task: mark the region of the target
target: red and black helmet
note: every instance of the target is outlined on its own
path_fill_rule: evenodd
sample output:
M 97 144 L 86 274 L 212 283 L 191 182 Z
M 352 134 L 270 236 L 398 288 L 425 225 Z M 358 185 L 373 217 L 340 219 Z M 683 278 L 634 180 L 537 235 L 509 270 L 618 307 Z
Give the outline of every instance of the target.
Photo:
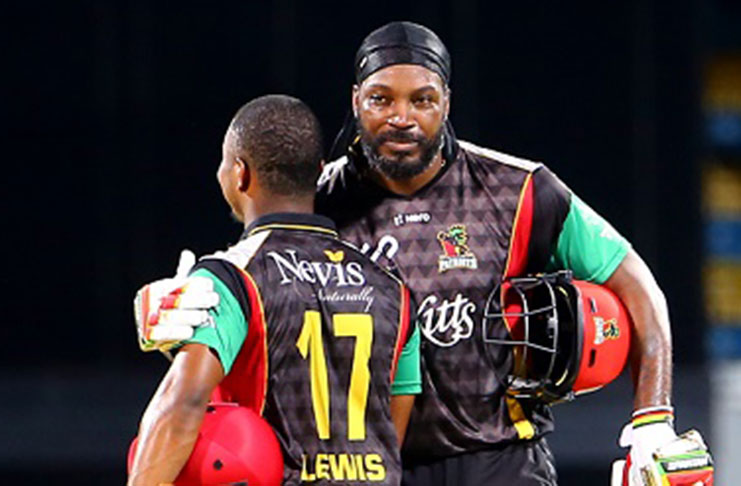
M 497 369 L 505 369 L 503 381 L 511 395 L 521 398 L 536 398 L 546 403 L 553 403 L 572 399 L 577 395 L 596 390 L 613 381 L 621 372 L 627 361 L 631 337 L 631 324 L 627 310 L 615 294 L 606 287 L 573 279 L 570 271 L 561 271 L 556 273 L 506 279 L 489 297 L 484 310 L 483 329 L 483 343 L 511 347 L 511 352 L 504 355 L 497 353 Z
M 269 486 L 282 484 L 283 474 L 283 459 L 279 443 L 271 427 L 265 420 L 252 410 L 232 403 L 210 403 L 207 408 L 194 448 L 187 462 L 174 482 L 175 486 L 202 486 L 232 484 L 257 485 Z M 137 439 L 135 438 L 129 450 L 128 461 L 128 469 L 130 470 L 136 453 Z

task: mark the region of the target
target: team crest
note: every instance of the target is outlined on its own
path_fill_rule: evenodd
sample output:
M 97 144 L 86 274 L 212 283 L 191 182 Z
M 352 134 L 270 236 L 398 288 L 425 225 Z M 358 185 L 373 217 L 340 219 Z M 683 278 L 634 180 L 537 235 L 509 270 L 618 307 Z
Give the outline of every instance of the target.
M 618 339 L 620 335 L 620 330 L 617 324 L 616 317 L 605 321 L 603 318 L 595 316 L 594 318 L 595 328 L 595 339 L 594 341 L 595 345 L 601 344 L 605 341 Z
M 461 224 L 456 224 L 449 227 L 447 232 L 443 231 L 438 232 L 437 238 L 442 247 L 444 254 L 439 256 L 439 272 L 441 273 L 451 269 L 477 269 L 477 261 L 476 257 L 471 251 L 467 245 L 468 235 L 465 225 Z

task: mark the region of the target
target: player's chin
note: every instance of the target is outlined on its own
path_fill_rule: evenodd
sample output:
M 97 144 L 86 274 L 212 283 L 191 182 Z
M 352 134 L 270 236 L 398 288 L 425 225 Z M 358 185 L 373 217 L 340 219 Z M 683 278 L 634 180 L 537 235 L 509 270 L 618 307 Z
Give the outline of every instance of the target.
M 395 180 L 406 180 L 416 176 L 423 172 L 430 164 L 424 162 L 418 157 L 407 158 L 403 160 L 399 160 L 391 157 L 379 157 L 371 162 L 371 166 L 388 178 Z

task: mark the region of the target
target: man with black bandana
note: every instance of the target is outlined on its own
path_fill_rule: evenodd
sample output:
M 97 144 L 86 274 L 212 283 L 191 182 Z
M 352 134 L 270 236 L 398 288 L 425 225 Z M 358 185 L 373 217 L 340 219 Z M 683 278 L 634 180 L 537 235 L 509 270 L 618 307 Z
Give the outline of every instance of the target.
M 326 165 L 319 182 L 316 210 L 334 219 L 342 238 L 354 243 L 375 260 L 402 275 L 417 302 L 423 341 L 423 393 L 416 401 L 403 449 L 404 481 L 405 485 L 555 485 L 557 481 L 553 458 L 543 437 L 554 429 L 550 409 L 536 400 L 522 400 L 507 393 L 498 364 L 506 361 L 507 349 L 484 341 L 482 322 L 486 298 L 505 278 L 569 268 L 576 278 L 603 284 L 617 294 L 627 308 L 633 322 L 631 358 L 635 388 L 633 421 L 625 427 L 620 443 L 630 448 L 628 470 L 622 480 L 631 486 L 651 484 L 696 484 L 692 482 L 664 482 L 653 457 L 658 448 L 675 443 L 671 397 L 671 335 L 666 301 L 651 272 L 629 243 L 543 165 L 458 140 L 449 121 L 451 59 L 442 41 L 430 29 L 408 22 L 391 22 L 368 35 L 357 52 L 355 64 L 356 83 L 352 91 L 352 113 L 334 143 L 331 162 Z
M 502 348 L 482 342 L 481 324 L 485 298 L 504 278 L 562 268 L 571 269 L 577 278 L 607 285 L 625 302 L 635 323 L 634 370 L 636 381 L 635 407 L 637 420 L 650 411 L 658 416 L 651 432 L 638 437 L 652 451 L 674 435 L 670 425 L 671 349 L 669 321 L 664 297 L 647 267 L 625 239 L 575 195 L 543 165 L 457 140 L 449 121 L 451 60 L 443 43 L 430 29 L 407 22 L 393 22 L 373 32 L 364 40 L 356 56 L 356 81 L 352 96 L 353 115 L 337 138 L 331 158 L 338 158 L 326 166 L 320 182 L 316 211 L 335 219 L 342 237 L 364 248 L 375 259 L 396 269 L 408 284 L 418 304 L 423 341 L 423 393 L 416 403 L 404 447 L 405 485 L 556 485 L 554 461 L 543 437 L 554 428 L 551 411 L 536 401 L 518 400 L 506 394 L 497 369 L 488 363 L 501 361 Z

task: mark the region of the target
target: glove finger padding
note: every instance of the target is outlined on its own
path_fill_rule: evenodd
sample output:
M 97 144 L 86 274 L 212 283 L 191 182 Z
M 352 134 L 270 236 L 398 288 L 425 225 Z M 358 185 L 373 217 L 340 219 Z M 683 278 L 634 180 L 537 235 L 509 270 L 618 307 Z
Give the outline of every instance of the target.
M 184 327 L 190 329 L 212 323 L 212 320 L 207 310 L 195 309 L 168 309 L 159 311 L 157 322 L 150 326 L 152 330 L 164 325 L 171 327 Z M 150 336 L 149 339 L 156 339 Z
M 205 277 L 187 277 L 195 263 L 196 257 L 190 250 L 184 250 L 181 254 L 175 278 L 162 279 L 144 286 L 138 291 L 134 300 L 134 312 L 140 348 L 144 351 L 160 350 L 164 352 L 170 350 L 181 341 L 192 337 L 195 327 L 213 323 L 208 311 L 219 304 L 219 295 L 214 290 L 213 280 Z
M 140 347 L 144 351 L 151 351 L 155 350 L 168 351 L 180 341 L 191 338 L 195 328 L 212 323 L 212 319 L 207 310 L 189 309 L 170 309 L 168 310 L 160 310 L 154 313 L 150 313 L 148 317 L 141 325 L 137 325 Z
M 162 297 L 159 307 L 161 309 L 208 309 L 217 306 L 219 302 L 219 295 L 214 290 L 214 284 L 212 280 L 206 277 L 189 277 L 183 280 L 183 284 L 166 295 Z
M 691 430 L 682 434 L 674 441 L 658 449 L 653 455 L 665 484 L 669 486 L 712 486 L 714 471 L 712 458 L 699 432 L 695 430 Z
M 177 342 L 189 339 L 194 335 L 194 328 L 188 326 L 172 325 L 159 325 L 150 329 L 149 336 L 149 341 L 159 343 L 163 345 L 166 343 L 170 343 L 174 346 Z M 169 349 L 171 346 L 164 345 Z

